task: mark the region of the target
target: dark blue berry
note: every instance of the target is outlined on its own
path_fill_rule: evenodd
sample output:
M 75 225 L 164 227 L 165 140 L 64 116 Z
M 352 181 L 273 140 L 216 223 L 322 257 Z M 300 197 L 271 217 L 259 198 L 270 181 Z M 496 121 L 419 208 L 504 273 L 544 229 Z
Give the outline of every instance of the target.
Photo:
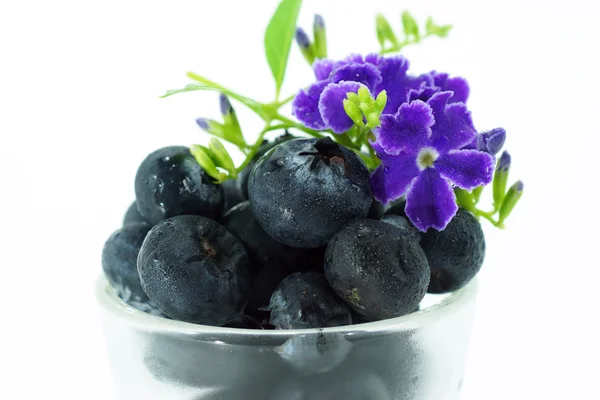
M 414 227 L 408 219 L 404 217 L 392 214 L 385 214 L 381 219 L 381 221 L 388 223 L 402 230 L 407 234 L 413 237 L 415 240 L 420 241 L 421 237 L 420 233 L 416 227 Z
M 107 278 L 118 294 L 125 301 L 147 302 L 148 298 L 141 285 L 137 269 L 137 257 L 144 240 L 151 228 L 150 226 L 144 223 L 132 223 L 124 226 L 112 234 L 105 244 L 102 253 L 102 262 L 103 270 Z
M 258 161 L 251 174 L 249 182 L 249 195 L 256 217 L 267 233 L 280 242 L 292 247 L 315 248 L 327 244 L 333 235 L 342 227 L 352 220 L 367 217 L 372 200 L 369 173 L 361 159 L 353 152 L 335 143 L 329 138 L 321 139 L 300 139 L 288 141 L 274 148 Z
M 325 259 L 325 275 L 337 294 L 362 316 L 371 321 L 401 316 L 412 312 L 418 305 L 426 293 L 429 282 L 430 274 L 426 256 L 415 237 L 404 230 L 386 222 L 366 219 L 352 222 L 333 237 L 327 248 Z
M 138 270 L 143 288 L 153 302 L 166 314 L 174 319 L 208 325 L 221 326 L 230 322 L 242 311 L 248 299 L 250 284 L 250 262 L 243 245 L 221 225 L 214 221 L 200 216 L 178 216 L 163 221 L 152 228 L 142 246 L 138 259 Z
M 130 206 L 127 211 L 124 217 L 123 223 L 124 225 L 132 223 L 146 223 L 146 222 L 139 212 L 137 208 L 137 203 L 134 201 Z
M 381 203 L 375 199 L 373 199 L 370 207 L 369 212 L 367 217 L 370 219 L 374 219 L 377 220 L 381 219 L 385 212 L 385 206 Z
M 139 212 L 149 223 L 153 225 L 167 218 L 179 215 L 199 215 L 214 219 L 220 216 L 223 206 L 223 194 L 221 186 L 213 183 L 211 179 L 199 165 L 186 147 L 174 146 L 160 149 L 150 154 L 141 164 L 136 174 L 135 183 L 136 200 Z
M 406 205 L 406 200 L 404 199 L 400 199 L 390 204 L 386 209 L 385 213 L 386 215 L 391 214 L 397 215 L 399 216 L 406 217 L 405 209 Z
M 221 184 L 223 190 L 224 198 L 224 206 L 223 211 L 226 212 L 238 204 L 245 200 L 244 199 L 239 189 L 237 180 L 230 179 Z
M 303 272 L 290 275 L 281 281 L 272 295 L 269 307 L 271 311 L 270 323 L 278 329 L 302 329 L 331 327 L 352 324 L 352 314 L 350 309 L 335 293 L 328 283 L 323 274 L 316 272 Z
M 248 165 L 238 176 L 237 183 L 238 189 L 242 196 L 244 200 L 248 200 L 248 183 L 250 174 L 254 166 L 259 159 L 270 150 L 276 146 L 282 143 L 297 138 L 290 134 L 286 131 L 283 135 L 278 136 L 275 140 L 269 142 L 265 140 L 262 144 L 250 163 Z
M 454 291 L 463 287 L 478 273 L 483 263 L 485 255 L 485 237 L 480 225 L 474 216 L 464 209 L 460 209 L 444 230 L 438 231 L 431 229 L 427 233 L 422 233 L 421 245 L 427 257 L 431 270 L 431 279 L 428 292 L 433 293 L 445 293 Z
M 309 270 L 323 271 L 324 248 L 312 249 L 306 249 L 292 248 L 279 243 L 267 234 L 256 219 L 249 202 L 243 202 L 232 209 L 223 217 L 223 225 L 244 244 L 252 263 L 253 274 L 252 290 L 248 307 L 252 312 L 268 306 L 272 293 L 281 280 L 292 273 Z

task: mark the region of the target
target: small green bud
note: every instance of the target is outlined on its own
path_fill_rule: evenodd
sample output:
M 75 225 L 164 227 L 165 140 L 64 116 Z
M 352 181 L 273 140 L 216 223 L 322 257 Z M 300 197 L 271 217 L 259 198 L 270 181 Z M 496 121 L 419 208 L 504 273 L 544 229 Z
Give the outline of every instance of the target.
M 375 103 L 377 108 L 380 113 L 384 111 L 388 99 L 387 94 L 385 90 L 384 90 L 379 93 L 379 94 L 376 99 Z
M 314 38 L 314 51 L 316 58 L 322 59 L 327 57 L 327 40 L 326 35 L 325 22 L 322 16 L 316 14 L 314 18 L 313 30 Z
M 214 135 L 230 142 L 241 148 L 247 147 L 236 113 L 227 96 L 221 93 L 219 98 L 220 108 L 224 123 L 219 134 L 213 133 Z
M 360 101 L 357 93 L 353 92 L 349 92 L 348 94 L 347 92 L 347 99 L 353 102 L 358 103 Z
M 346 113 L 352 120 L 357 126 L 364 127 L 363 114 L 358 105 L 354 102 L 347 99 L 344 99 L 343 103 L 344 109 Z
M 224 130 L 224 125 L 216 121 L 204 118 L 196 118 L 196 122 L 199 127 L 206 132 L 216 136 L 222 137 Z
M 512 211 L 522 196 L 524 187 L 522 181 L 518 181 L 512 185 L 506 194 L 503 201 L 499 211 L 499 223 L 502 224 L 506 218 L 510 215 Z
M 363 86 L 361 86 L 358 90 L 358 98 L 360 102 L 367 102 L 372 99 L 371 93 L 370 93 L 369 89 Z
M 388 21 L 381 13 L 376 16 L 376 27 L 377 37 L 380 44 L 383 49 L 386 42 L 389 41 L 394 45 L 398 45 L 398 40 L 395 34 Z
M 220 167 L 231 173 L 235 173 L 235 166 L 229 154 L 226 149 L 223 145 L 219 140 L 215 138 L 211 138 L 209 142 L 209 147 L 213 161 L 217 167 Z
M 504 197 L 506 193 L 507 182 L 508 180 L 511 163 L 511 158 L 508 152 L 504 151 L 498 161 L 494 175 L 492 186 L 493 190 L 493 198 L 494 204 L 496 209 L 498 209 L 502 203 Z
M 203 146 L 199 145 L 193 145 L 190 150 L 195 159 L 205 172 L 219 182 L 225 180 L 227 176 L 226 174 L 219 172 L 210 155 L 210 150 Z
M 366 114 L 367 124 L 367 126 L 371 129 L 378 127 L 381 124 L 380 119 L 380 114 L 377 112 L 371 112 L 373 113 Z
M 420 37 L 418 24 L 412 15 L 407 11 L 402 12 L 402 22 L 404 30 L 405 36 L 408 38 L 412 36 L 415 40 L 415 41 L 419 41 Z

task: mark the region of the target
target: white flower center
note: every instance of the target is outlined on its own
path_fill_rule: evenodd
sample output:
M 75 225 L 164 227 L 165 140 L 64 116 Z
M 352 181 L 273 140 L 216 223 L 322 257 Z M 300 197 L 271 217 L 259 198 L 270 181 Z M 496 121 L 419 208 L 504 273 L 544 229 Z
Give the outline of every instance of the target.
M 417 161 L 416 162 L 418 167 L 422 171 L 429 167 L 432 167 L 439 156 L 439 154 L 437 150 L 431 147 L 423 147 L 420 151 L 417 157 Z

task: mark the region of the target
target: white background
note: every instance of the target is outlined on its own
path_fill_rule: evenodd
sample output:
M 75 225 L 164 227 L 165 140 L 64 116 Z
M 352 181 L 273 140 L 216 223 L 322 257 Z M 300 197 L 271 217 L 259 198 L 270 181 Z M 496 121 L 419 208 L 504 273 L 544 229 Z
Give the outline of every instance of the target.
M 277 0 L 241 1 L 71 1 L 5 1 L 0 5 L 0 242 L 1 372 L 0 399 L 112 399 L 111 381 L 92 285 L 99 274 L 102 243 L 118 225 L 133 196 L 133 178 L 138 164 L 148 152 L 164 145 L 202 143 L 207 137 L 193 124 L 196 116 L 218 117 L 217 95 L 213 93 L 189 93 L 162 100 L 157 95 L 188 83 L 184 73 L 190 69 L 265 102 L 272 100 L 273 87 L 262 49 L 262 35 Z M 383 11 L 398 27 L 400 10 L 408 8 L 422 21 L 431 14 L 441 23 L 454 23 L 455 29 L 447 40 L 432 39 L 405 51 L 416 74 L 435 69 L 466 77 L 473 88 L 470 104 L 478 129 L 504 126 L 510 135 L 506 146 L 513 155 L 513 177 L 525 180 L 525 194 L 504 232 L 488 227 L 488 258 L 481 276 L 481 290 L 464 390 L 463 400 L 600 399 L 598 307 L 600 276 L 598 217 L 599 74 L 597 13 L 589 0 L 567 1 L 348 1 L 305 0 L 300 23 L 309 28 L 314 11 L 322 13 L 327 20 L 331 56 L 340 58 L 351 52 L 377 51 L 373 22 L 375 13 Z M 294 47 L 284 95 L 311 82 L 311 72 Z M 249 135 L 260 127 L 257 120 L 238 105 L 239 115 Z

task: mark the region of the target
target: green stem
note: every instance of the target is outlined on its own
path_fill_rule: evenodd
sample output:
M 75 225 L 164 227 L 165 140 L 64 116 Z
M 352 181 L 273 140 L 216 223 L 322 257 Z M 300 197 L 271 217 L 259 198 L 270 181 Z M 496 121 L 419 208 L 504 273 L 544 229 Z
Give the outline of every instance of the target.
M 242 164 L 236 169 L 236 172 L 239 173 L 243 171 L 250 163 L 258 151 L 264 139 L 265 134 L 270 131 L 278 128 L 275 126 L 271 126 L 268 122 L 265 127 L 259 134 L 257 139 L 250 149 L 246 156 L 246 158 Z
M 307 128 L 300 124 L 294 121 L 289 118 L 282 115 L 278 112 L 276 112 L 271 115 L 271 120 L 276 120 L 287 124 L 286 128 L 295 128 L 304 132 L 314 137 L 319 138 L 325 137 L 317 131 Z
M 433 36 L 432 34 L 425 34 L 425 35 L 421 37 L 417 40 L 414 38 L 407 39 L 403 41 L 393 45 L 393 46 L 386 49 L 382 49 L 379 54 L 383 55 L 398 52 L 403 48 L 408 45 L 417 43 L 421 41 L 423 39 Z
M 203 84 L 217 89 L 226 95 L 241 102 L 257 114 L 264 120 L 266 121 L 269 119 L 269 115 L 264 104 L 232 91 L 217 83 L 192 72 L 188 72 L 187 76 L 192 79 Z
M 277 103 L 277 108 L 279 108 L 288 103 L 292 101 L 296 96 L 296 94 L 294 94 L 283 100 Z

